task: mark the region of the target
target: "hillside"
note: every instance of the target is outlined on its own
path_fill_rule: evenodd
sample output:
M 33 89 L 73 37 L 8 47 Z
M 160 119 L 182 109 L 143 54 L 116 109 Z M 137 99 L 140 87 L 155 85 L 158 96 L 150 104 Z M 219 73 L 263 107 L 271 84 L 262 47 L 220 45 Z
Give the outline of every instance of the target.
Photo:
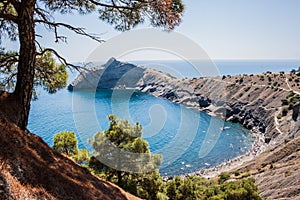
M 229 121 L 239 123 L 256 135 L 260 138 L 256 143 L 252 151 L 245 158 L 232 161 L 229 166 L 220 167 L 216 175 L 225 170 L 239 170 L 243 173 L 255 177 L 258 184 L 260 192 L 265 198 L 269 197 L 272 199 L 291 199 L 300 198 L 299 169 L 299 155 L 300 119 L 299 115 L 300 101 L 300 72 L 287 73 L 283 72 L 274 73 L 268 72 L 263 74 L 253 75 L 228 76 L 208 78 L 190 78 L 178 79 L 164 73 L 153 70 L 135 66 L 131 64 L 120 62 L 112 59 L 102 67 L 95 68 L 90 71 L 80 75 L 69 87 L 69 89 L 122 88 L 134 88 L 146 93 L 178 103 L 201 110 Z M 101 80 L 104 73 L 106 78 L 105 82 Z M 135 80 L 131 82 L 127 82 L 124 80 Z M 135 71 L 139 72 L 133 77 Z M 88 82 L 93 82 L 92 87 Z M 272 164 L 272 169 L 267 168 Z M 239 166 L 237 169 L 232 168 Z
M 79 200 L 86 199 L 98 199 L 105 200 L 116 199 L 120 200 L 135 199 L 139 199 L 125 192 L 114 184 L 102 180 L 94 176 L 86 169 L 78 165 L 73 161 L 49 147 L 40 137 L 31 133 L 20 130 L 16 125 L 0 120 L 0 200 L 14 200 L 27 199 L 33 200 L 48 199 L 65 199 Z

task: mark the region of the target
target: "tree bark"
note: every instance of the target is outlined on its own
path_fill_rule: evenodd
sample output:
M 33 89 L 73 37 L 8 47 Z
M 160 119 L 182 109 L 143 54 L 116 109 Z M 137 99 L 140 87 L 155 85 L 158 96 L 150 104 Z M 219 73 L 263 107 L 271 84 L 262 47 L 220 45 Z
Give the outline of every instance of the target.
M 25 130 L 27 126 L 30 108 L 34 79 L 34 73 L 36 52 L 35 39 L 35 34 L 34 11 L 34 7 L 37 0 L 23 0 L 17 10 L 18 16 L 18 27 L 20 44 L 19 57 L 17 80 L 16 87 L 14 93 L 15 98 L 16 98 L 18 103 L 21 108 L 19 112 L 19 117 L 16 123 L 21 129 Z
M 118 186 L 122 187 L 122 171 L 117 171 L 117 175 L 118 181 L 117 182 Z

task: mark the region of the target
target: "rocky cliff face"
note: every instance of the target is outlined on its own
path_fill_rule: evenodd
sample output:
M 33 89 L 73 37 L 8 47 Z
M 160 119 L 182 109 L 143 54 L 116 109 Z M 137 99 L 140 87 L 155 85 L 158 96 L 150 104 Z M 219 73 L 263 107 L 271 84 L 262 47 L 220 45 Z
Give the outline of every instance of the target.
M 103 66 L 97 67 L 83 73 L 69 86 L 69 90 L 76 89 L 90 89 L 101 88 L 118 89 L 133 88 L 152 95 L 163 98 L 201 110 L 220 117 L 226 120 L 239 123 L 248 129 L 264 134 L 266 143 L 268 143 L 282 133 L 276 129 L 275 119 L 281 105 L 281 99 L 277 98 L 288 96 L 289 90 L 280 89 L 263 84 L 247 82 L 247 77 L 243 77 L 243 83 L 238 76 L 234 81 L 232 77 L 196 78 L 177 79 L 167 74 L 150 69 L 139 67 L 132 64 L 120 62 L 113 58 Z M 282 128 L 285 130 L 289 124 L 284 124 Z M 298 129 L 292 129 L 292 134 L 296 133 Z M 287 116 L 292 116 L 290 112 Z
M 107 64 L 102 67 L 92 69 L 91 71 L 79 76 L 72 84 L 70 88 L 86 89 L 91 88 L 86 79 L 93 80 L 93 87 L 104 88 L 134 88 L 143 92 L 204 111 L 222 118 L 229 121 L 240 123 L 245 127 L 264 136 L 265 140 L 265 152 L 259 155 L 249 162 L 244 163 L 242 166 L 236 169 L 245 175 L 252 175 L 256 180 L 259 185 L 260 192 L 265 198 L 270 197 L 273 199 L 295 199 L 299 198 L 299 164 L 299 153 L 300 121 L 299 116 L 300 102 L 300 73 L 270 73 L 255 75 L 228 76 L 208 78 L 177 79 L 173 77 L 157 71 L 119 62 L 112 58 Z M 89 79 L 93 76 L 99 77 L 97 79 Z M 102 74 L 103 80 L 97 81 Z
M 117 89 L 134 88 L 138 88 L 143 85 L 152 82 L 161 82 L 157 79 L 170 79 L 171 76 L 149 69 L 138 67 L 132 64 L 128 63 L 124 63 L 120 62 L 113 58 L 111 58 L 105 65 L 97 67 L 87 70 L 83 71 L 68 87 L 69 90 L 94 89 L 100 88 L 105 89 Z

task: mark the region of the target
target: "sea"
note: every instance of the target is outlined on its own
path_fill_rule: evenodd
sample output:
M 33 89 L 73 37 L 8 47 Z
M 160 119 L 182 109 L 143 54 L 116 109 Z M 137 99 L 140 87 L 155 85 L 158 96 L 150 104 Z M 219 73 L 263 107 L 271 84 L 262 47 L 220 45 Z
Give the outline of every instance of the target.
M 126 119 L 133 124 L 138 122 L 144 127 L 142 136 L 149 144 L 151 153 L 162 154 L 162 162 L 159 168 L 161 175 L 170 176 L 181 175 L 215 166 L 235 157 L 242 155 L 251 150 L 254 139 L 250 132 L 239 124 L 226 122 L 195 109 L 133 90 L 116 90 L 76 91 L 70 92 L 65 88 L 52 95 L 38 88 L 38 100 L 32 101 L 28 127 L 30 131 L 42 137 L 45 142 L 52 146 L 54 134 L 64 131 L 74 131 L 79 141 L 79 148 L 87 148 L 93 155 L 93 149 L 90 142 L 95 133 L 106 130 L 109 126 L 108 114 L 114 114 L 121 119 Z M 300 67 L 300 60 L 217 60 L 207 65 L 215 67 L 214 71 L 220 75 L 259 74 L 267 71 L 276 72 L 283 71 L 287 72 Z M 180 78 L 204 76 L 202 70 L 206 70 L 203 61 L 194 62 L 180 61 L 132 61 L 132 63 L 156 69 Z M 69 83 L 76 79 L 77 73 L 69 72 Z

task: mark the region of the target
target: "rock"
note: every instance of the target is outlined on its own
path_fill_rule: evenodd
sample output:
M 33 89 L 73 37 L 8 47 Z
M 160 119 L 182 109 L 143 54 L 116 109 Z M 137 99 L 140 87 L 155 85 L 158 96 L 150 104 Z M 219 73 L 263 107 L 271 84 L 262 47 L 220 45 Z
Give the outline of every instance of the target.
M 265 140 L 265 144 L 266 142 L 268 144 L 271 140 L 272 139 L 268 137 L 268 139 L 266 136 Z
M 204 108 L 208 107 L 211 103 L 211 100 L 207 98 L 203 97 L 199 97 L 201 98 L 198 100 L 199 107 Z
M 172 92 L 167 92 L 161 95 L 161 97 L 171 100 L 174 100 L 178 98 L 177 94 L 176 93 L 171 91 Z
M 216 109 L 214 112 L 219 115 L 224 116 L 222 117 L 229 118 L 231 115 L 232 117 L 232 109 L 228 106 L 224 106 L 226 107 L 221 107 Z

